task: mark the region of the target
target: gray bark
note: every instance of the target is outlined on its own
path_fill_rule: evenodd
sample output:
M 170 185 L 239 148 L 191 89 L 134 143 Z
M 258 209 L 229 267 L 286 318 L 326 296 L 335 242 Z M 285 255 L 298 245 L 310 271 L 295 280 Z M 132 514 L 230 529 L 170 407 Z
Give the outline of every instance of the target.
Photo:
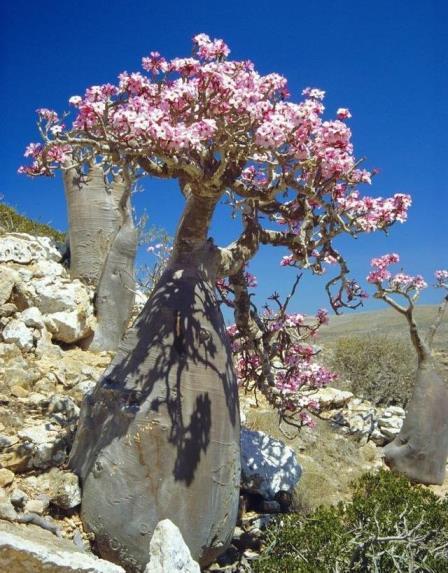
M 427 359 L 420 362 L 417 372 L 416 383 L 413 395 L 409 403 L 405 420 L 402 429 L 396 438 L 384 448 L 385 461 L 392 470 L 404 475 L 413 481 L 425 484 L 442 484 L 445 477 L 446 462 L 448 455 L 448 391 L 445 383 L 436 371 L 431 359 Z
M 64 186 L 68 213 L 70 252 L 70 272 L 72 279 L 77 278 L 88 284 L 97 285 L 112 242 L 121 224 L 121 216 L 119 208 L 119 201 L 124 191 L 124 185 L 116 183 L 109 190 L 105 184 L 103 171 L 100 165 L 92 165 L 85 179 L 81 181 L 77 170 L 73 168 L 64 171 Z
M 134 264 L 137 246 L 137 233 L 133 225 L 129 200 L 129 191 L 123 181 L 115 180 L 110 187 L 106 185 L 102 168 L 98 165 L 93 165 L 88 172 L 86 180 L 81 182 L 75 169 L 69 169 L 64 172 L 64 184 L 68 206 L 70 251 L 70 275 L 96 287 L 95 302 L 95 310 L 97 318 L 97 327 L 93 339 L 85 341 L 84 346 L 97 351 L 116 349 L 128 325 L 134 299 L 135 284 L 134 275 Z
M 137 232 L 133 225 L 131 220 L 126 220 L 117 233 L 110 247 L 96 291 L 95 302 L 97 325 L 92 341 L 89 345 L 90 351 L 116 350 L 123 335 L 127 329 L 135 297 L 134 263 L 138 239 Z
M 403 475 L 416 482 L 424 484 L 442 484 L 445 477 L 448 454 L 448 387 L 436 370 L 431 354 L 431 345 L 421 337 L 413 316 L 412 304 L 406 311 L 400 310 L 407 318 L 410 329 L 411 340 L 417 353 L 418 361 L 418 366 L 414 391 L 408 406 L 406 416 L 401 431 L 393 441 L 384 448 L 384 456 L 386 464 L 394 471 Z M 432 343 L 433 332 L 429 343 Z
M 237 516 L 240 475 L 240 428 L 237 385 L 224 321 L 215 297 L 214 282 L 220 259 L 219 251 L 205 236 L 217 199 L 190 196 L 176 236 L 172 260 L 135 323 L 125 336 L 114 360 L 82 407 L 81 418 L 70 459 L 70 466 L 80 475 L 83 487 L 82 518 L 87 529 L 95 533 L 96 542 L 101 555 L 124 566 L 130 572 L 142 571 L 149 558 L 149 544 L 158 521 L 169 519 L 178 526 L 195 560 L 204 565 L 214 560 L 230 543 Z

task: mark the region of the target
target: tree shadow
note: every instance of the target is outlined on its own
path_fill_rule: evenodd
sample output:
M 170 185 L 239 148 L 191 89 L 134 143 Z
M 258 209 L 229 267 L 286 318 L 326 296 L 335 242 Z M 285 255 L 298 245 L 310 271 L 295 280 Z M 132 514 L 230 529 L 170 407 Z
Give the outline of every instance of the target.
M 99 381 L 92 394 L 85 398 L 78 431 L 70 458 L 70 465 L 83 479 L 90 473 L 99 453 L 115 440 L 131 433 L 133 439 L 151 440 L 151 432 L 156 427 L 168 428 L 167 442 L 176 448 L 176 457 L 172 473 L 174 480 L 191 485 L 202 455 L 209 447 L 212 425 L 220 422 L 212 417 L 214 393 L 224 393 L 226 408 L 222 415 L 234 428 L 238 421 L 238 399 L 234 371 L 223 318 L 215 297 L 214 287 L 197 273 L 179 276 L 172 270 L 167 270 L 133 326 L 123 340 L 115 358 Z M 145 448 L 143 443 L 141 464 L 147 465 L 156 463 L 145 459 Z M 151 471 L 157 472 L 158 468 L 154 466 Z

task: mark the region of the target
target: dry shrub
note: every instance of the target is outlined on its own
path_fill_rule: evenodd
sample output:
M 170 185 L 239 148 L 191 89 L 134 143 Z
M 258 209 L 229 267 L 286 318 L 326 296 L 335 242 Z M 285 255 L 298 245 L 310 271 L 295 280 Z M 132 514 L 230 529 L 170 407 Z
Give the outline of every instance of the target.
M 341 380 L 346 380 L 346 384 L 339 384 L 354 393 L 357 397 L 361 397 L 372 402 L 376 405 L 405 405 L 409 399 L 414 385 L 414 376 L 416 365 L 416 356 L 409 342 L 385 335 L 369 335 L 367 336 L 350 336 L 338 339 L 334 344 L 332 356 L 329 360 L 331 368 L 339 374 Z
M 0 233 L 14 232 L 27 233 L 31 235 L 46 236 L 51 237 L 56 241 L 65 242 L 65 234 L 46 224 L 40 223 L 20 214 L 13 208 L 5 204 L 0 204 Z

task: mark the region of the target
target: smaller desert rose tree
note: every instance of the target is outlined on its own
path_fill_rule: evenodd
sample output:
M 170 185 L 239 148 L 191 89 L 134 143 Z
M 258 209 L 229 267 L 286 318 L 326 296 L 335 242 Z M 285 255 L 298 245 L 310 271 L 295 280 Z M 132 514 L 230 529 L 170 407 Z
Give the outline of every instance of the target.
M 83 482 L 82 517 L 87 528 L 95 533 L 101 555 L 124 564 L 130 571 L 145 569 L 149 540 L 158 521 L 169 516 L 180 528 L 194 556 L 205 566 L 229 544 L 237 514 L 240 459 L 238 394 L 230 347 L 215 287 L 216 280 L 225 281 L 235 313 L 236 330 L 232 335 L 243 362 L 238 364 L 238 376 L 260 392 L 296 425 L 304 422 L 303 404 L 294 394 L 309 382 L 329 378 L 322 370 L 313 371 L 310 346 L 302 339 L 326 319 L 322 312 L 311 323 L 287 312 L 287 305 L 274 296 L 274 307 L 260 315 L 252 306 L 244 269 L 263 244 L 290 249 L 284 263 L 319 274 L 329 261 L 339 266 L 338 275 L 327 284 L 334 310 L 358 304 L 359 286 L 347 279 L 348 266 L 335 244 L 336 237 L 385 230 L 406 219 L 411 197 L 400 193 L 388 198 L 362 196 L 359 187 L 370 183 L 374 172 L 362 169 L 354 154 L 347 108 L 339 108 L 334 119 L 324 119 L 324 91 L 307 87 L 295 101 L 289 94 L 286 78 L 276 73 L 261 75 L 250 60 L 229 60 L 230 49 L 224 42 L 199 33 L 193 40 L 193 56 L 167 60 L 156 51 L 141 60 L 144 72 L 121 72 L 116 85 L 91 86 L 83 95 L 69 99 L 76 110 L 73 123 L 67 127 L 58 121 L 46 131 L 43 143 L 31 149 L 32 164 L 23 170 L 33 175 L 49 175 L 62 167 L 67 154 L 80 154 L 84 160 L 99 161 L 124 181 L 143 176 L 177 180 L 185 202 L 167 266 L 138 318 L 124 338 L 114 360 L 83 407 L 70 463 Z M 242 225 L 231 243 L 219 247 L 208 234 L 218 203 L 225 201 Z
M 428 484 L 441 484 L 445 476 L 446 462 L 448 455 L 448 388 L 435 369 L 432 353 L 433 340 L 448 305 L 448 270 L 438 270 L 435 274 L 436 282 L 435 287 L 446 292 L 426 339 L 422 334 L 415 319 L 415 305 L 422 290 L 428 286 L 421 275 L 411 276 L 401 272 L 392 275 L 388 266 L 399 262 L 399 255 L 393 253 L 371 260 L 373 269 L 366 279 L 376 287 L 375 297 L 383 300 L 406 318 L 410 331 L 411 340 L 417 354 L 418 362 L 415 388 L 408 406 L 407 414 L 402 429 L 396 438 L 384 448 L 385 461 L 393 470 L 405 475 L 413 481 Z

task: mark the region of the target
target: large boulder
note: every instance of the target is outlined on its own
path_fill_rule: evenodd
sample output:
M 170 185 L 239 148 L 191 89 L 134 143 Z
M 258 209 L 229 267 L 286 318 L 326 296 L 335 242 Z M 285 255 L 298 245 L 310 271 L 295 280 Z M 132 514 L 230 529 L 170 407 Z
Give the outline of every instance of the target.
M 40 259 L 44 259 L 58 262 L 61 258 L 61 254 L 57 249 L 53 240 L 48 237 L 42 237 L 32 236 L 25 233 L 9 233 L 2 237 L 0 243 L 0 263 L 11 263 L 28 264 Z
M 38 527 L 31 525 L 18 525 L 4 522 L 0 522 L 0 570 L 10 573 L 125 573 L 124 568 L 86 553 L 67 540 L 61 539 Z
M 61 256 L 52 239 L 44 237 L 35 237 L 22 233 L 10 233 L 0 237 L 0 306 L 3 330 L 3 340 L 8 343 L 15 344 L 26 353 L 36 347 L 48 346 L 47 341 L 51 334 L 53 341 L 69 344 L 77 343 L 91 335 L 95 327 L 93 303 L 93 290 L 78 280 L 71 281 L 65 268 L 60 263 Z M 33 333 L 33 328 L 38 330 Z
M 301 476 L 302 471 L 294 451 L 279 440 L 275 439 L 260 431 L 253 431 L 243 428 L 241 432 L 241 488 L 247 492 L 261 495 L 265 500 L 273 500 L 279 492 L 285 492 L 292 493 Z

